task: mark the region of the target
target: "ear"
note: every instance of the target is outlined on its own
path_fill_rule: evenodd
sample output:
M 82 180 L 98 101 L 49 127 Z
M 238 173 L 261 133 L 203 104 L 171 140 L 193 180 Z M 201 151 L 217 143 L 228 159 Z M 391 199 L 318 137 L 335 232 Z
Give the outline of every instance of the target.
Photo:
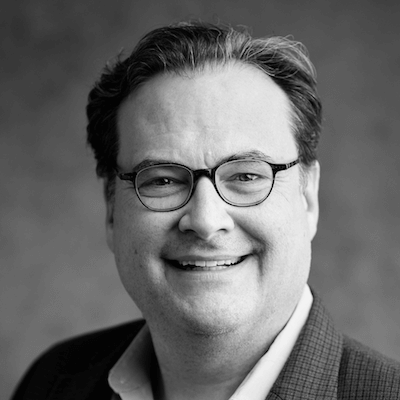
M 114 199 L 109 199 L 111 200 L 106 200 L 106 239 L 108 246 L 113 253 L 114 251 L 114 235 L 113 231 L 114 217 Z
M 309 228 L 310 238 L 312 241 L 317 231 L 317 227 L 319 216 L 319 207 L 318 194 L 319 188 L 320 170 L 320 166 L 317 160 L 314 164 L 309 167 L 307 167 L 305 173 L 307 174 L 306 179 L 305 185 L 306 185 L 303 189 L 303 194 L 304 204 L 306 208 L 307 218 Z

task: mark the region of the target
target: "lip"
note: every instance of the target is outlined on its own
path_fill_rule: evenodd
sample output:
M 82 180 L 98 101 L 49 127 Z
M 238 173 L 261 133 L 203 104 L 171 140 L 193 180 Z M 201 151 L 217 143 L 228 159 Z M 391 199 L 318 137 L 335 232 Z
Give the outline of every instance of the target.
M 201 254 L 187 254 L 189 255 L 185 255 L 172 258 L 169 260 L 180 262 L 188 261 L 192 260 L 207 261 L 221 261 L 231 259 L 235 259 L 247 256 L 245 255 L 234 255 L 230 254 L 214 255 L 210 255 L 204 256 L 204 254 L 200 255 Z
M 249 255 L 234 256 L 230 255 L 207 256 L 187 255 L 188 256 L 183 256 L 172 259 L 166 260 L 176 268 L 181 270 L 188 271 L 214 271 L 227 269 L 237 265 L 244 261 Z

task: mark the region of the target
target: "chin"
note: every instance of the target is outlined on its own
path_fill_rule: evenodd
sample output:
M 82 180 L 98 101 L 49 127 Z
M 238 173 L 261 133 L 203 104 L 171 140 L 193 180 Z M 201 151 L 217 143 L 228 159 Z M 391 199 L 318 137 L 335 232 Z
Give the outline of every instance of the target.
M 239 310 L 238 305 L 233 304 L 225 305 L 225 307 L 221 307 L 221 302 L 217 302 L 215 298 L 214 301 L 208 304 L 203 301 L 200 305 L 198 304 L 182 307 L 181 303 L 173 317 L 180 330 L 185 331 L 189 334 L 207 337 L 215 337 L 235 332 L 248 325 L 248 321 L 255 317 L 247 314 L 249 310 L 243 309 Z
M 210 338 L 211 337 L 216 337 L 230 333 L 234 332 L 237 327 L 233 320 L 227 320 L 225 317 L 224 320 L 213 318 L 203 318 L 194 317 L 190 318 L 185 318 L 183 322 L 187 332 L 193 335 L 198 336 Z

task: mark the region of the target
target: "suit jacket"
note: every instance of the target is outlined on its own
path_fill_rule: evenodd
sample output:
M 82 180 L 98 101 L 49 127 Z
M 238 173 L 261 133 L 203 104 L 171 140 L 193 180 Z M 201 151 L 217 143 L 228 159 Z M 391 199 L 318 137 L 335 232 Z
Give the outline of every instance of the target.
M 351 339 L 341 335 L 334 327 L 318 297 L 314 296 L 314 301 L 307 321 L 289 358 L 269 394 L 266 400 L 291 399 L 336 399 L 391 400 L 400 399 L 400 363 L 389 359 Z M 145 321 L 137 321 L 82 336 L 54 346 L 35 362 L 26 374 L 16 390 L 12 400 L 42 400 L 46 399 L 57 400 L 110 400 L 112 393 L 107 381 L 108 373 L 143 325 Z

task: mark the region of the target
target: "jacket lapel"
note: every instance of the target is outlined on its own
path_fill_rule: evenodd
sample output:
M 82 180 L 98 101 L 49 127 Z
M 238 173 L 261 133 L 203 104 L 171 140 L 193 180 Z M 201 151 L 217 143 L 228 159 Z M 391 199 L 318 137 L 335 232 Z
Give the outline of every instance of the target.
M 315 399 L 321 400 L 322 399 L 337 399 L 337 392 L 338 378 L 342 349 L 342 336 L 335 329 L 332 322 L 318 297 L 314 295 L 314 301 L 307 321 L 300 335 L 290 356 L 266 400 L 287 399 L 306 399 L 310 400 Z

